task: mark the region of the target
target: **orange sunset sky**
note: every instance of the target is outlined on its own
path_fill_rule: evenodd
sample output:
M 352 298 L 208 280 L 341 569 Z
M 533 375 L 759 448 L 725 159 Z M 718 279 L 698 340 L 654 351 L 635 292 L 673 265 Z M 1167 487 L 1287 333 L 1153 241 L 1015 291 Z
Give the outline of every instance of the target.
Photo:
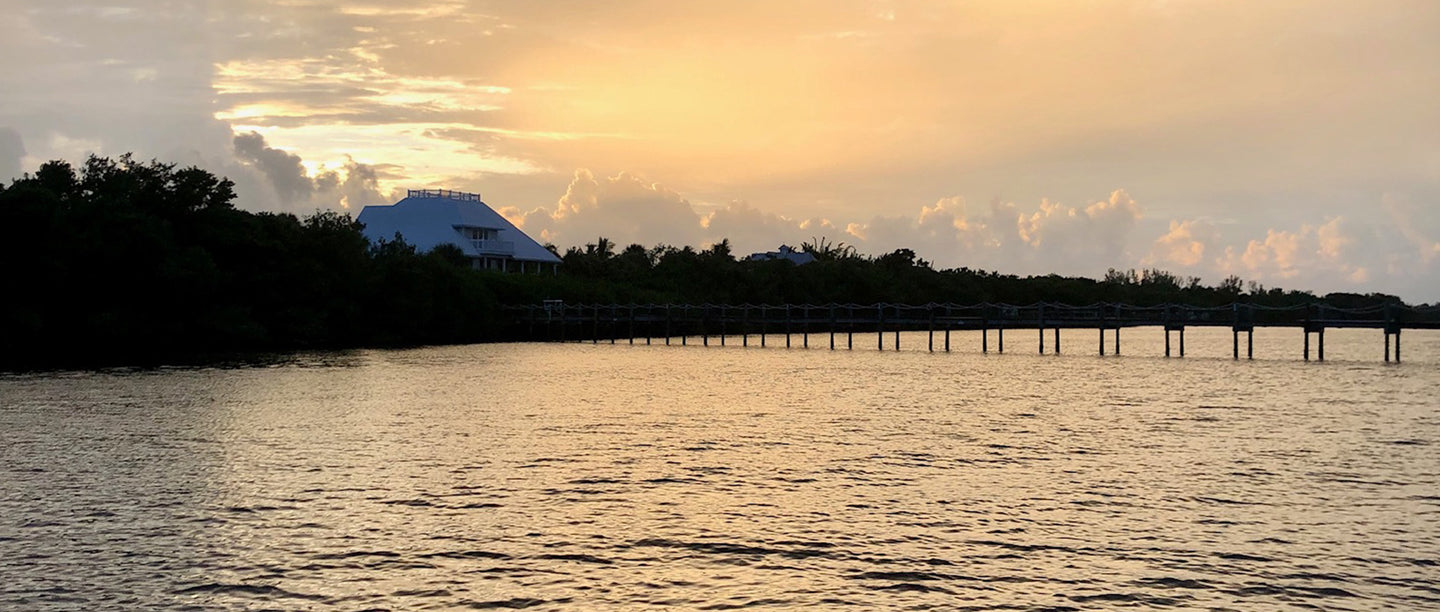
M 32 171 L 45 160 L 125 153 L 204 167 L 235 179 L 241 208 L 302 213 L 392 202 L 405 188 L 438 187 L 475 191 L 534 236 L 564 248 L 605 236 L 619 243 L 702 245 L 729 237 L 740 254 L 825 236 L 874 255 L 905 246 L 939 266 L 1099 276 L 1108 268 L 1157 267 L 1215 282 L 1231 274 L 1273 286 L 1331 291 L 1389 291 L 1413 301 L 1440 301 L 1440 3 L 1432 0 L 1304 1 L 1101 0 L 581 2 L 231 0 L 68 2 L 15 0 L 0 15 L 0 179 Z

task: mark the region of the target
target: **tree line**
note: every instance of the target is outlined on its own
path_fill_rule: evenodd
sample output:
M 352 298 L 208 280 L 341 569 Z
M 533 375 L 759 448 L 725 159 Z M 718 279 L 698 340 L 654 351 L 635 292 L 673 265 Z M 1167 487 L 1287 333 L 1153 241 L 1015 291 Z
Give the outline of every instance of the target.
M 8 289 L 0 303 L 0 368 L 18 368 L 160 362 L 239 352 L 477 342 L 498 336 L 503 306 L 551 299 L 593 303 L 710 303 L 714 304 L 1000 302 L 1021 304 L 1045 301 L 1080 305 L 1103 301 L 1148 305 L 1168 302 L 1207 306 L 1239 301 L 1278 306 L 1308 303 L 1320 299 L 1310 292 L 1269 289 L 1232 277 L 1213 287 L 1159 270 L 1111 271 L 1102 280 L 1054 275 L 1022 277 L 966 268 L 938 269 L 907 248 L 870 258 L 841 243 L 815 239 L 801 246 L 817 260 L 801 267 L 784 260 L 752 261 L 734 256 L 728 239 L 705 248 L 631 245 L 621 248 L 605 238 L 563 252 L 559 274 L 521 275 L 474 270 L 459 248 L 445 246 L 422 254 L 400 237 L 371 244 L 350 215 L 322 210 L 306 217 L 235 209 L 233 182 L 197 168 L 138 161 L 127 155 L 116 159 L 92 156 L 78 167 L 56 160 L 0 189 L 0 225 L 11 233 L 0 245 L 0 261 Z M 1394 295 L 1330 294 L 1323 301 L 1344 307 L 1401 302 Z

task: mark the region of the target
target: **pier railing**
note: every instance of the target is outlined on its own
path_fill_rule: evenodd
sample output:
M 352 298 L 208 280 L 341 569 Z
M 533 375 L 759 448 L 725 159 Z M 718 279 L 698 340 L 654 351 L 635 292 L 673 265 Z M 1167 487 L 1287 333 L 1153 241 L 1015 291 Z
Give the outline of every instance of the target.
M 1253 332 L 1256 327 L 1300 327 L 1305 333 L 1304 359 L 1309 360 L 1311 334 L 1317 338 L 1319 359 L 1324 360 L 1324 331 L 1328 328 L 1371 328 L 1384 330 L 1385 360 L 1390 361 L 1392 335 L 1396 362 L 1400 355 L 1400 334 L 1403 329 L 1440 329 L 1440 307 L 1412 307 L 1392 304 L 1360 308 L 1342 308 L 1321 303 L 1284 307 L 1237 303 L 1214 307 L 1169 304 L 1140 306 L 1118 303 L 1101 303 L 1079 306 L 1043 302 L 1025 305 L 997 303 L 970 304 L 936 303 L 917 305 L 883 303 L 867 304 L 567 304 L 552 300 L 543 304 L 507 307 L 508 339 L 526 341 L 652 342 L 658 338 L 668 345 L 676 338 L 682 345 L 697 337 L 707 346 L 713 337 L 722 345 L 735 336 L 747 347 L 753 334 L 764 347 L 771 335 L 783 335 L 786 347 L 797 337 L 808 348 L 811 335 L 827 334 L 830 348 L 853 348 L 856 334 L 876 334 L 876 346 L 884 350 L 886 333 L 894 333 L 893 345 L 898 351 L 901 331 L 928 331 L 929 351 L 937 350 L 936 335 L 943 334 L 943 350 L 950 351 L 950 331 L 982 331 L 982 352 L 989 352 L 992 330 L 998 351 L 1003 352 L 1005 330 L 1038 329 L 1039 352 L 1046 353 L 1046 330 L 1054 330 L 1051 352 L 1060 351 L 1060 329 L 1098 329 L 1100 354 L 1106 354 L 1107 330 L 1113 337 L 1113 353 L 1120 353 L 1120 329 L 1131 327 L 1163 327 L 1166 336 L 1165 355 L 1172 356 L 1172 331 L 1178 336 L 1178 355 L 1184 356 L 1184 332 L 1187 327 L 1230 327 L 1233 334 L 1233 357 L 1240 359 L 1240 333 L 1246 334 L 1246 357 L 1253 357 Z

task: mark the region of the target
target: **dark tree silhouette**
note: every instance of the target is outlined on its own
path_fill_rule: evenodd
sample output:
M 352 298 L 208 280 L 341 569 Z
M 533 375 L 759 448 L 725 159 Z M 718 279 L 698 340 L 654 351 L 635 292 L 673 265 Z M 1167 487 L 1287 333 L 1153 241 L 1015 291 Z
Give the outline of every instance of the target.
M 398 237 L 372 244 L 362 235 L 362 226 L 346 214 L 321 211 L 307 217 L 235 210 L 233 183 L 203 170 L 126 157 L 90 157 L 79 169 L 63 161 L 47 162 L 34 174 L 0 186 L 0 223 L 12 232 L 0 245 L 0 270 L 7 282 L 6 299 L 0 299 L 0 368 L 147 362 L 239 351 L 471 342 L 497 337 L 501 306 L 561 299 L 571 302 L 761 304 L 984 302 L 1032 303 L 1040 300 L 1078 305 L 1104 301 L 1149 305 L 1171 302 L 1213 307 L 1238 300 L 1276 307 L 1314 302 L 1314 294 L 1269 288 L 1231 276 L 1214 287 L 1160 270 L 1109 270 L 1101 281 L 1052 275 L 1025 278 L 965 268 L 938 270 L 909 248 L 866 258 L 849 246 L 821 239 L 803 244 L 817 261 L 799 267 L 786 260 L 737 261 L 728 239 L 704 248 L 630 245 L 617 254 L 613 242 L 601 236 L 583 249 L 567 249 L 559 275 L 517 275 L 471 269 L 463 253 L 451 246 L 421 253 Z M 1390 295 L 1330 294 L 1327 303 L 1350 308 L 1402 301 Z

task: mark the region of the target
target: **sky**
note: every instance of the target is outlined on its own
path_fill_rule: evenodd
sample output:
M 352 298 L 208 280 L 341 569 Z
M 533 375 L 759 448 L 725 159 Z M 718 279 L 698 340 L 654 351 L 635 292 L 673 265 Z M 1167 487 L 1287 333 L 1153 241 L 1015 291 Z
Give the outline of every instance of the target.
M 48 160 L 124 154 L 201 167 L 233 179 L 242 209 L 302 213 L 394 202 L 408 187 L 471 190 L 536 238 L 566 248 L 608 237 L 612 242 L 703 246 L 728 238 L 738 254 L 824 239 L 875 255 L 906 247 L 938 267 L 968 267 L 1017 274 L 1104 275 L 1107 269 L 1158 268 L 1213 284 L 1232 274 L 1268 287 L 1397 294 L 1413 302 L 1440 302 L 1440 3 L 1433 0 L 971 0 L 947 2 L 867 0 L 608 1 L 323 0 L 10 0 L 0 18 L 0 178 L 21 176 Z

